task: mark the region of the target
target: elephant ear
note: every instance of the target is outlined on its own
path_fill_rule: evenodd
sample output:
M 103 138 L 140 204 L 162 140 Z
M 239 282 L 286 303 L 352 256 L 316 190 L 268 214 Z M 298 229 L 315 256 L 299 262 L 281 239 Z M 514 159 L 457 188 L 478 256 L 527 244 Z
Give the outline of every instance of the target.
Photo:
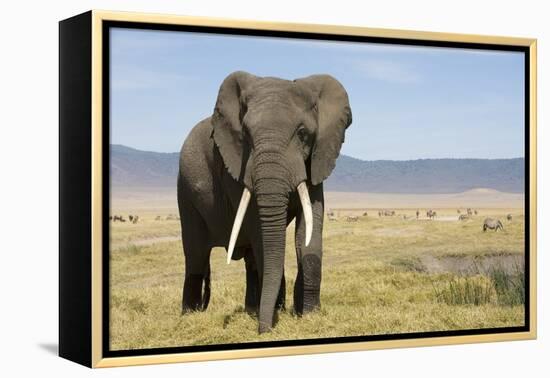
M 242 100 L 242 94 L 248 85 L 258 77 L 245 72 L 239 71 L 231 74 L 224 80 L 220 87 L 213 115 L 211 120 L 213 128 L 212 136 L 227 169 L 231 176 L 236 180 L 242 182 L 243 180 L 248 152 L 244 150 L 242 120 L 246 111 L 246 106 Z
M 329 75 L 313 75 L 305 78 L 296 80 L 299 83 L 308 87 L 313 92 L 314 96 L 317 100 L 318 118 L 318 129 L 311 156 L 311 181 L 314 186 L 324 181 L 331 173 L 335 166 L 343 142 L 345 137 L 345 131 L 352 121 L 352 114 L 347 93 L 343 86 L 336 79 Z

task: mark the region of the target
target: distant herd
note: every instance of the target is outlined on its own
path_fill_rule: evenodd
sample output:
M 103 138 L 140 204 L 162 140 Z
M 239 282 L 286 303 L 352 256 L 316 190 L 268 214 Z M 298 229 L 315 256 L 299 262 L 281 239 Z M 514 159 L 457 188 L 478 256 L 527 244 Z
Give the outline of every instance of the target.
M 159 215 L 155 217 L 155 221 L 162 221 L 164 220 L 169 221 L 178 220 L 180 219 L 178 215 L 172 214 L 167 215 L 169 216 L 163 217 Z M 127 222 L 127 221 L 124 215 L 110 215 L 109 217 L 109 221 L 115 222 L 119 222 L 123 223 Z M 127 216 L 128 222 L 133 224 L 137 224 L 141 218 L 137 215 L 131 214 Z
M 113 215 L 109 216 L 109 221 L 125 223 L 127 221 L 132 224 L 136 224 L 141 220 L 140 216 L 131 213 L 127 218 L 123 215 Z M 486 218 L 483 223 L 482 228 L 483 231 L 492 230 L 496 231 L 504 229 L 502 222 L 498 219 L 490 218 Z M 390 217 L 399 216 L 405 220 L 412 219 L 415 215 L 411 216 L 403 214 L 397 214 L 395 210 L 382 209 L 377 211 L 378 217 Z M 464 214 L 461 209 L 457 209 L 458 221 L 466 221 L 472 218 L 473 214 L 477 216 L 480 213 L 475 209 L 467 208 Z M 156 221 L 173 221 L 180 220 L 180 217 L 174 214 L 170 214 L 166 216 L 157 215 L 154 219 Z M 358 222 L 361 217 L 359 215 L 347 215 L 344 219 L 348 222 Z M 437 217 L 437 212 L 429 208 L 426 212 L 426 218 L 432 220 Z M 327 213 L 327 217 L 329 221 L 338 221 L 338 217 L 334 211 L 330 210 Z M 506 214 L 506 220 L 511 222 L 513 218 L 511 214 Z M 420 219 L 420 210 L 415 211 L 416 219 Z M 362 217 L 368 217 L 368 212 L 363 212 Z
M 485 218 L 482 227 L 483 232 L 488 230 L 499 231 L 504 229 L 502 222 L 498 219 L 490 218 Z M 464 212 L 460 209 L 457 209 L 458 221 L 466 221 L 479 214 L 478 209 L 467 208 Z M 381 209 L 377 211 L 378 217 L 390 217 L 399 216 L 405 220 L 412 219 L 415 215 L 411 216 L 403 214 L 396 214 L 396 210 Z M 329 210 L 327 213 L 327 217 L 330 222 L 338 221 L 339 219 L 335 211 Z M 356 215 L 346 215 L 343 219 L 348 222 L 359 222 L 360 216 Z M 426 218 L 432 220 L 437 217 L 437 212 L 429 208 L 426 212 Z M 507 214 L 505 219 L 509 222 L 513 220 L 512 214 Z M 419 219 L 421 213 L 419 209 L 415 211 L 416 219 Z M 368 217 L 368 213 L 364 212 L 361 217 Z

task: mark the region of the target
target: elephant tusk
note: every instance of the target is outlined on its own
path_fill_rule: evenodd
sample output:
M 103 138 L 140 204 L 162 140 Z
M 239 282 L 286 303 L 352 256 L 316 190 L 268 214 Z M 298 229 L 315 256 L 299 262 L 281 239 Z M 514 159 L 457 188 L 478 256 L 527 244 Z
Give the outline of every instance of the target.
M 305 246 L 307 247 L 311 241 L 312 233 L 313 220 L 312 213 L 312 208 L 308 190 L 306 182 L 301 182 L 297 188 L 301 203 L 303 211 L 306 228 L 306 235 Z
M 230 263 L 239 232 L 247 209 L 251 196 L 250 191 L 245 187 L 238 207 L 229 242 L 227 260 L 227 264 L 231 264 Z

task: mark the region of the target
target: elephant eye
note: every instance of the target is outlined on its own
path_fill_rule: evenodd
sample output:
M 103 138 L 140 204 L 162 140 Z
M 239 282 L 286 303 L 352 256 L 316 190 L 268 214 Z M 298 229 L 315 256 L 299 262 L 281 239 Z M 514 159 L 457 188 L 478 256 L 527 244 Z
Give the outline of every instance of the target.
M 301 141 L 301 142 L 305 143 L 305 142 L 307 138 L 307 132 L 304 126 L 302 125 L 298 128 L 297 132 L 298 136 Z

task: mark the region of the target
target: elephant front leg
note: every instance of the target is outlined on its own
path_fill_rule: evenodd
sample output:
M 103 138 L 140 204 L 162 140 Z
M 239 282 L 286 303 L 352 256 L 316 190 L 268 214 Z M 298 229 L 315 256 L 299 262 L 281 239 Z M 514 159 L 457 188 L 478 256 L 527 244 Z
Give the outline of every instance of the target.
M 305 247 L 305 224 L 303 213 L 299 211 L 296 218 L 296 232 L 295 239 L 298 270 L 294 290 L 294 307 L 296 314 L 301 315 L 316 310 L 320 308 L 320 291 L 322 271 L 322 233 L 324 213 L 324 201 L 322 184 L 309 188 L 309 192 L 312 206 L 313 220 L 313 224 L 312 237 L 309 245 Z

